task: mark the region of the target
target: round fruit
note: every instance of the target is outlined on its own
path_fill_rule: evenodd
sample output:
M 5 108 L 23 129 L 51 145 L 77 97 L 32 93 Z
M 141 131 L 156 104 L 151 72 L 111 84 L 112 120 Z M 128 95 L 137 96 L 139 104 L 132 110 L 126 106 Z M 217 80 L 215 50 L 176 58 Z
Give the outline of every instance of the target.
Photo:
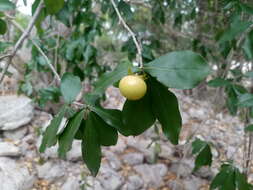
M 145 82 L 141 76 L 135 75 L 129 75 L 124 77 L 120 80 L 119 87 L 120 91 L 123 96 L 130 100 L 136 100 L 140 99 L 145 95 L 147 90 L 147 86 Z

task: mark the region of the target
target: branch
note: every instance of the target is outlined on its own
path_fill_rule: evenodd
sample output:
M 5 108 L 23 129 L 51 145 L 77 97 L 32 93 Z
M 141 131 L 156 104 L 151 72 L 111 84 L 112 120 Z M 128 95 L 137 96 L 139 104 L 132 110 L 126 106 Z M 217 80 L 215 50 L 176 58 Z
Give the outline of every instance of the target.
M 119 19 L 123 26 L 130 34 L 134 42 L 137 49 L 137 55 L 140 66 L 140 68 L 143 68 L 142 51 L 142 50 L 141 46 L 138 41 L 135 34 L 134 33 L 131 29 L 127 24 L 121 15 L 114 1 L 115 0 L 111 0 L 111 2 L 116 12 Z
M 0 84 L 1 84 L 8 69 L 11 63 L 13 58 L 16 54 L 18 50 L 25 40 L 29 35 L 31 33 L 32 29 L 35 24 L 36 21 L 39 16 L 41 11 L 44 7 L 43 1 L 41 1 L 36 10 L 30 22 L 29 23 L 27 28 L 23 33 L 19 39 L 16 43 L 13 50 L 12 50 L 11 54 L 4 56 L 9 58 L 0 78 Z
M 33 44 L 45 59 L 46 61 L 49 66 L 49 67 L 54 74 L 56 78 L 59 83 L 61 82 L 61 79 L 59 75 L 56 71 L 52 64 L 51 64 L 49 59 L 43 51 L 39 46 L 30 36 L 29 34 L 28 38 L 30 39 Z M 11 19 L 11 23 L 17 28 L 21 31 L 24 32 L 24 30 L 16 21 L 12 20 Z M 77 106 L 82 107 L 84 106 L 84 104 L 77 102 L 79 101 L 74 101 L 73 104 Z
M 39 52 L 45 59 L 49 67 L 54 74 L 58 82 L 62 81 L 61 80 L 60 77 L 53 66 L 50 62 L 49 58 L 46 55 L 36 42 L 29 36 L 28 37 L 31 41 L 35 47 L 36 47 Z M 17 28 L 21 31 L 24 32 L 24 30 L 16 21 L 12 20 L 11 19 L 11 23 Z
M 139 1 L 125 0 L 126 3 L 127 1 L 127 3 L 139 6 L 142 6 L 146 8 L 150 8 L 148 9 L 153 8 L 151 6 L 143 1 Z

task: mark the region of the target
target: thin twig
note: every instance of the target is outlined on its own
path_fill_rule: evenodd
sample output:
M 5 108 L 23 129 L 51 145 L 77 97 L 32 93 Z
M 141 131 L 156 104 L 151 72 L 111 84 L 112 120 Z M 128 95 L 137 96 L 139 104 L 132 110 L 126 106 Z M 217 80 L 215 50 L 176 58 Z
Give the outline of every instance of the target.
M 60 82 L 61 78 L 60 80 L 60 77 L 53 66 L 50 62 L 49 58 L 46 55 L 36 42 L 29 36 L 28 37 L 31 41 L 35 47 L 36 47 L 39 52 L 45 59 L 49 67 L 54 74 L 58 82 Z M 18 23 L 13 20 L 10 22 L 17 28 L 23 32 L 24 32 L 24 30 Z
M 137 39 L 135 34 L 127 24 L 121 15 L 119 10 L 118 10 L 117 6 L 114 1 L 115 0 L 111 0 L 111 2 L 118 16 L 119 20 L 122 24 L 125 29 L 129 32 L 134 42 L 137 49 L 137 57 L 139 62 L 140 68 L 143 68 L 142 51 L 142 48 L 140 44 Z
M 11 54 L 8 54 L 4 55 L 0 57 L 0 62 L 3 58 L 4 59 L 8 57 L 11 57 L 13 55 Z
M 36 47 L 39 52 L 45 59 L 49 67 L 54 74 L 56 78 L 59 83 L 61 82 L 61 79 L 59 75 L 56 71 L 56 70 L 51 63 L 49 59 L 43 51 L 35 41 L 29 36 L 28 37 L 31 41 L 35 47 Z M 24 30 L 18 23 L 13 20 L 11 20 L 11 23 L 17 28 L 21 31 L 23 32 Z M 77 106 L 83 107 L 85 105 L 76 101 L 74 101 L 73 104 Z
M 0 84 L 1 84 L 8 69 L 11 63 L 13 58 L 16 54 L 18 50 L 25 40 L 29 35 L 31 33 L 32 29 L 35 24 L 36 21 L 39 16 L 41 11 L 44 7 L 43 1 L 41 1 L 36 10 L 31 20 L 28 25 L 28 26 L 16 43 L 13 50 L 12 51 L 11 55 L 8 56 L 8 58 L 9 58 L 0 78 Z

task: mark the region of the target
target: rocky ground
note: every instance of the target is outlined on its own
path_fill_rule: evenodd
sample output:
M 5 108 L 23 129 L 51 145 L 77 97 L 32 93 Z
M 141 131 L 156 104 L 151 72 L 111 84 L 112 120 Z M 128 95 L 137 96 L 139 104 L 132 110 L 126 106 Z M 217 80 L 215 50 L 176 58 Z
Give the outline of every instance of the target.
M 25 97 L 5 96 L 0 96 L 0 190 L 80 190 L 164 190 L 207 190 L 212 178 L 217 172 L 221 162 L 230 159 L 234 160 L 236 164 L 240 165 L 242 161 L 242 151 L 243 125 L 238 118 L 232 117 L 226 113 L 216 113 L 208 101 L 201 101 L 185 96 L 180 93 L 176 93 L 179 99 L 183 120 L 183 129 L 181 135 L 179 146 L 173 146 L 164 138 L 162 134 L 157 134 L 152 127 L 142 135 L 135 137 L 120 137 L 117 145 L 112 147 L 103 148 L 103 158 L 101 167 L 98 175 L 95 179 L 89 175 L 89 172 L 82 161 L 79 141 L 75 141 L 70 152 L 68 154 L 66 160 L 61 160 L 57 158 L 57 147 L 49 148 L 44 154 L 38 154 L 38 149 L 41 139 L 40 133 L 48 124 L 52 116 L 48 113 L 39 111 L 33 108 L 30 100 Z M 194 158 L 190 153 L 191 150 L 188 141 L 190 136 L 198 137 L 214 143 L 213 151 L 214 159 L 212 169 L 207 168 L 203 168 L 196 173 L 191 173 L 194 166 Z M 112 108 L 121 108 L 123 100 L 116 89 L 110 87 L 107 92 L 108 99 L 104 102 L 104 106 Z

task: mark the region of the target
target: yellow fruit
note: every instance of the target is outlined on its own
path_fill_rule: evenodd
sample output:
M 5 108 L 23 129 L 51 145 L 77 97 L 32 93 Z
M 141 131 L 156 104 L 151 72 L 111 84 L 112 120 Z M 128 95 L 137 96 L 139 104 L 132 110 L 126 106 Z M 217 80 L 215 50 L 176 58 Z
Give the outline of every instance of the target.
M 130 100 L 138 100 L 142 98 L 146 93 L 147 89 L 147 86 L 145 82 L 141 76 L 135 75 L 129 75 L 124 77 L 120 80 L 119 87 L 120 91 L 123 96 Z

